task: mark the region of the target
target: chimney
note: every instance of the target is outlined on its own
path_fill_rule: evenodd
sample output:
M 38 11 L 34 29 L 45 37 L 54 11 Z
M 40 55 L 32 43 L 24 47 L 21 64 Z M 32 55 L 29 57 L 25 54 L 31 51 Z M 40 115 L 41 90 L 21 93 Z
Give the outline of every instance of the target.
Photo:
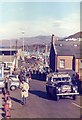
M 57 55 L 56 46 L 55 48 L 56 44 L 55 45 L 56 41 L 56 37 L 53 33 L 52 36 L 51 44 L 53 44 L 56 55 Z
M 51 41 L 50 56 L 50 65 L 49 63 L 50 68 L 54 71 L 56 71 L 57 65 L 57 53 L 55 45 L 56 37 L 55 38 L 54 34 L 52 34 Z

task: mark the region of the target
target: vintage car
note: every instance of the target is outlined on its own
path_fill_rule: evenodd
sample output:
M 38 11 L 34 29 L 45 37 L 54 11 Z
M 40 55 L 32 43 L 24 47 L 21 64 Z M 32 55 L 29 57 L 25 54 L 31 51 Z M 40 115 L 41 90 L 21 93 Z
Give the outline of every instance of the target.
M 10 90 L 17 90 L 15 89 L 19 88 L 20 81 L 19 80 L 17 76 L 13 75 L 9 75 L 9 82 Z
M 71 81 L 71 76 L 69 74 L 65 73 L 51 73 L 47 75 L 46 84 L 46 89 L 47 93 L 49 96 L 53 96 L 53 97 L 56 101 L 63 97 L 68 96 L 72 97 L 74 101 L 76 99 L 76 95 L 78 95 L 79 94 L 77 90 L 77 86 L 73 85 Z

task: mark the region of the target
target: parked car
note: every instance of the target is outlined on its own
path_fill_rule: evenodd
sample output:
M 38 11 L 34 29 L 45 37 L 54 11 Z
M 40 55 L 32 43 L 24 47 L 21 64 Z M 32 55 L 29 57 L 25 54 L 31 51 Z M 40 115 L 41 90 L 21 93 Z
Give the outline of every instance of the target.
M 53 96 L 56 101 L 63 97 L 68 96 L 72 97 L 74 101 L 76 99 L 76 95 L 80 94 L 78 92 L 77 86 L 73 85 L 71 81 L 71 78 L 69 74 L 59 73 L 51 73 L 53 74 L 49 74 L 47 77 L 46 84 L 46 89 L 47 93 L 49 96 Z
M 19 81 L 19 79 L 17 75 L 8 75 L 9 80 L 10 82 L 12 78 L 13 79 L 16 81 Z
M 18 77 L 14 75 L 9 75 L 9 82 L 10 90 L 16 90 L 19 86 L 20 82 Z

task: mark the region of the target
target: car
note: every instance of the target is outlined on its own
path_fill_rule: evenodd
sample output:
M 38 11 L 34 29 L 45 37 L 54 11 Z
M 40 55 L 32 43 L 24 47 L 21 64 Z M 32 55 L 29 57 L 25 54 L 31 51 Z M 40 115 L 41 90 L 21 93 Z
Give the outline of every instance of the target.
M 10 83 L 9 87 L 10 85 L 10 90 L 14 91 L 15 90 L 18 88 L 19 88 L 20 82 L 18 81 L 13 80 L 15 79 L 11 79 Z
M 16 81 L 19 81 L 19 79 L 17 75 L 9 75 L 7 76 L 9 79 L 10 82 L 12 78 L 13 79 Z
M 71 77 L 69 74 L 63 73 L 52 73 L 48 75 L 47 76 L 46 83 L 46 87 L 47 95 L 52 96 L 53 96 L 53 97 L 56 101 L 63 97 L 67 97 L 68 96 L 72 97 L 73 101 L 74 100 L 76 99 L 76 95 L 80 94 L 78 92 L 78 88 L 77 90 L 78 87 L 77 86 L 72 84 Z
M 19 86 L 20 82 L 18 77 L 14 75 L 9 75 L 9 82 L 10 90 L 14 91 L 15 90 L 18 88 L 19 88 Z

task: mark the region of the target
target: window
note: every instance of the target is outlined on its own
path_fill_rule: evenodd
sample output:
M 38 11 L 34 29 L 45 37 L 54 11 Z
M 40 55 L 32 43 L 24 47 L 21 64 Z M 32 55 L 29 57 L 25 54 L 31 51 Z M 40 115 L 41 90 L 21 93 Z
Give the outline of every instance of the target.
M 12 66 L 12 63 L 7 63 L 7 66 Z
M 65 61 L 66 60 L 62 59 L 60 61 L 60 68 L 64 68 L 65 66 Z

